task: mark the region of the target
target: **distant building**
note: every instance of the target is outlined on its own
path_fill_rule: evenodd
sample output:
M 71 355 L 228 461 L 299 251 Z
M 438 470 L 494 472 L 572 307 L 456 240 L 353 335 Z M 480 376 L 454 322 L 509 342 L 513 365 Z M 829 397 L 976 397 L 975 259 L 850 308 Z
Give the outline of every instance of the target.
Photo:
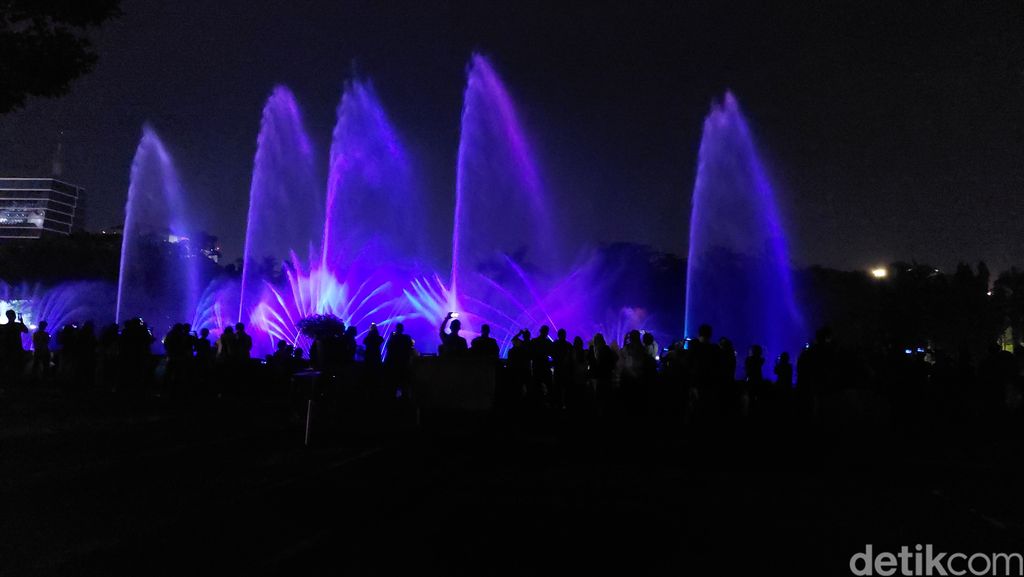
M 0 239 L 37 239 L 44 235 L 69 235 L 72 231 L 82 229 L 84 206 L 84 189 L 54 178 L 12 178 L 0 177 Z

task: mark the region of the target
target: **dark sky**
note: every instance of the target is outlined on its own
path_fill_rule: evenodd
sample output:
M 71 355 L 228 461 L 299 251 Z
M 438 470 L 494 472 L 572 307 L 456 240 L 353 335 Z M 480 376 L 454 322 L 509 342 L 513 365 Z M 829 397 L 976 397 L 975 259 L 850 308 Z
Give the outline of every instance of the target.
M 95 72 L 75 83 L 71 95 L 58 100 L 33 100 L 25 110 L 0 117 L 0 174 L 24 175 L 48 172 L 59 129 L 65 131 L 65 178 L 89 189 L 89 227 L 96 229 L 121 220 L 130 164 L 143 121 L 152 122 L 175 157 L 203 227 L 220 236 L 229 257 L 240 254 L 251 168 L 262 103 L 277 82 L 290 86 L 303 106 L 307 127 L 325 159 L 341 85 L 355 70 L 372 80 L 412 153 L 435 205 L 429 220 L 449 228 L 458 127 L 466 62 L 474 49 L 491 56 L 517 101 L 554 198 L 573 218 L 564 235 L 573 242 L 630 240 L 681 254 L 686 250 L 687 222 L 702 121 L 711 100 L 731 88 L 744 108 L 774 182 L 796 262 L 853 268 L 896 259 L 915 259 L 944 267 L 985 258 L 994 269 L 1024 264 L 1024 3 L 1019 0 L 939 2 L 680 2 L 432 2 L 192 0 L 124 0 L 124 16 L 95 33 L 100 59 Z

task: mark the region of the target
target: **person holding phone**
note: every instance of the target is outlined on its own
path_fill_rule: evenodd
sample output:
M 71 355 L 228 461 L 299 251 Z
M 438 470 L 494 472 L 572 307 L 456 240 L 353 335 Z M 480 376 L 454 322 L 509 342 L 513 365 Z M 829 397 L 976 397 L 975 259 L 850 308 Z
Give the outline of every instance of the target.
M 441 346 L 439 352 L 441 357 L 455 357 L 464 355 L 468 348 L 467 343 L 465 338 L 459 335 L 461 328 L 461 323 L 457 318 L 457 313 L 453 312 L 449 312 L 443 320 L 439 330 L 439 335 L 441 342 Z

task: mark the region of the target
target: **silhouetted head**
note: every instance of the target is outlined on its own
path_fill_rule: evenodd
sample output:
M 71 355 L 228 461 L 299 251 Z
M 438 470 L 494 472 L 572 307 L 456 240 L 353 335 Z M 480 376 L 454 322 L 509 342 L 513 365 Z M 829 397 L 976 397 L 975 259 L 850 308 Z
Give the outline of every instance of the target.
M 482 337 L 489 337 L 490 333 L 490 326 L 487 324 L 482 324 L 480 333 Z
M 201 329 L 200 334 L 202 338 L 206 338 L 209 336 L 209 332 L 210 332 L 208 328 L 205 328 Z
M 632 330 L 627 333 L 625 340 L 625 344 L 640 345 L 642 340 L 641 333 L 637 330 Z
M 45 331 L 48 325 L 47 321 L 40 321 L 38 325 L 38 330 Z
M 369 329 L 369 334 L 375 335 L 379 335 L 379 332 L 378 327 L 376 323 L 371 323 L 371 325 Z
M 349 325 L 345 331 L 345 335 L 349 337 L 355 337 L 357 334 L 357 329 L 355 325 Z
M 698 330 L 698 337 L 700 341 L 705 343 L 710 342 L 712 335 L 712 329 L 711 325 L 707 324 L 701 324 Z
M 223 331 L 223 334 L 228 334 L 233 335 L 235 331 L 233 327 L 229 325 L 230 326 L 225 327 Z
M 722 337 L 719 342 L 719 346 L 722 350 L 727 351 L 734 351 L 732 342 L 728 338 Z
M 583 340 L 580 336 L 576 336 L 573 341 L 573 345 L 574 349 L 582 350 L 584 346 Z
M 539 330 L 539 337 L 543 338 L 548 336 L 550 331 L 549 327 L 546 325 L 542 325 Z
M 601 347 L 605 346 L 606 342 L 603 334 L 599 332 L 600 333 L 596 333 L 593 339 L 594 346 Z
M 281 339 L 277 344 L 277 349 L 278 351 L 282 351 L 287 349 L 289 345 L 287 341 L 283 339 Z
M 567 338 L 567 334 L 566 329 L 562 328 L 557 331 L 557 336 L 559 341 L 565 341 Z
M 191 328 L 192 328 L 190 323 L 184 323 L 183 328 L 186 333 L 191 332 Z
M 642 343 L 646 346 L 654 345 L 655 341 L 653 334 L 649 333 L 644 333 L 642 337 Z
M 298 359 L 303 359 L 304 352 L 302 348 L 300 348 L 296 347 L 293 351 L 293 358 Z
M 461 329 L 461 322 L 457 319 L 453 319 L 450 324 L 451 334 L 457 334 Z
M 402 323 L 397 323 L 395 327 L 395 333 L 398 334 L 403 334 L 404 332 L 404 324 Z
M 785 363 L 789 363 L 790 357 L 789 353 L 787 352 L 782 352 L 779 357 L 780 362 Z
M 238 333 L 242 333 L 245 331 L 245 327 L 244 323 L 240 322 L 239 322 L 235 324 L 235 329 Z
M 762 356 L 763 351 L 761 346 L 755 344 L 750 347 L 749 355 L 750 357 L 759 358 Z
M 16 319 L 17 313 L 12 309 L 8 309 L 5 314 L 5 315 L 8 320 L 8 322 L 14 322 Z

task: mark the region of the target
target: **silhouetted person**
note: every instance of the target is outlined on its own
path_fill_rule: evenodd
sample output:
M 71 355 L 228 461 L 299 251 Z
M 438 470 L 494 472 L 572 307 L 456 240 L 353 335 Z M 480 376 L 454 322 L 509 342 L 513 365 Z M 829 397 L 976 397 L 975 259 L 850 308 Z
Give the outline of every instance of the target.
M 403 323 L 396 323 L 394 331 L 388 340 L 386 350 L 386 361 L 389 365 L 398 366 L 406 366 L 410 364 L 413 356 L 413 343 L 411 337 L 404 333 L 404 327 Z
M 210 331 L 207 327 L 200 330 L 199 335 L 195 340 L 195 361 L 197 377 L 200 383 L 205 383 L 208 379 L 213 366 L 214 356 L 213 345 L 209 338 Z
M 490 336 L 490 326 L 487 324 L 482 324 L 480 335 L 474 338 L 471 343 L 471 351 L 473 355 L 478 357 L 496 361 L 499 356 L 499 348 L 495 339 Z
M 119 357 L 123 382 L 129 387 L 135 390 L 142 390 L 150 381 L 152 375 L 151 352 L 150 348 L 155 339 L 150 330 L 140 318 L 134 318 L 127 321 L 120 335 L 119 350 Z
M 642 342 L 646 351 L 647 355 L 656 360 L 658 360 L 660 356 L 660 348 L 653 334 L 649 332 L 644 332 L 642 338 Z
M 528 395 L 534 403 L 540 406 L 546 397 L 553 407 L 556 403 L 552 397 L 553 389 L 551 368 L 552 364 L 552 341 L 549 335 L 549 327 L 544 325 L 539 328 L 538 336 L 532 339 L 529 343 L 532 373 L 532 385 L 528 391 Z
M 582 338 L 578 336 L 573 339 L 568 361 L 571 367 L 571 379 L 565 392 L 566 404 L 567 409 L 580 409 L 588 404 L 588 367 L 587 352 Z
M 832 334 L 830 328 L 824 327 L 817 331 L 815 341 L 806 349 L 802 352 L 798 360 L 796 394 L 799 407 L 805 416 L 816 418 L 819 413 L 820 401 L 821 397 L 832 394 L 835 390 L 837 384 L 834 374 L 836 367 L 837 360 L 832 340 Z
M 163 343 L 167 358 L 165 381 L 168 388 L 174 390 L 181 386 L 185 381 L 185 377 L 187 370 L 187 365 L 192 359 L 192 344 L 185 325 L 179 323 L 174 325 L 165 337 Z
M 228 363 L 236 357 L 237 338 L 233 327 L 229 325 L 223 329 L 217 344 L 217 356 L 219 361 L 223 363 Z
M 79 382 L 80 375 L 79 364 L 80 356 L 78 349 L 78 328 L 73 324 L 68 323 L 56 331 L 55 339 L 57 347 L 57 366 L 56 375 L 59 381 L 75 385 Z
M 15 311 L 10 309 L 6 311 L 7 324 L 0 325 L 0 358 L 3 362 L 3 374 L 10 380 L 14 380 L 20 376 L 26 362 L 22 339 L 22 334 L 26 334 L 30 331 L 19 318 Z
M 630 330 L 625 337 L 624 343 L 619 355 L 620 377 L 620 394 L 623 407 L 628 414 L 637 415 L 644 411 L 646 407 L 648 392 L 656 370 L 656 366 L 653 356 L 649 355 L 643 341 L 641 334 L 638 330 Z
M 738 388 L 738 399 L 740 414 L 744 416 L 748 415 L 753 404 L 759 399 L 767 396 L 764 388 L 763 367 L 764 363 L 763 350 L 760 345 L 752 345 L 744 362 L 744 381 Z
M 561 409 L 566 407 L 566 392 L 572 385 L 573 374 L 572 351 L 572 345 L 567 339 L 567 333 L 565 329 L 558 329 L 557 338 L 550 346 L 553 373 L 551 394 L 549 396 L 549 401 L 552 407 Z
M 411 368 L 414 351 L 413 341 L 410 336 L 404 333 L 404 323 L 397 323 L 393 332 L 387 341 L 385 358 L 384 363 L 392 383 L 397 390 L 401 390 L 401 395 L 408 396 L 412 378 Z
M 240 322 L 235 324 L 236 346 L 236 356 L 238 360 L 244 363 L 251 359 L 251 353 L 253 346 L 253 342 L 251 336 L 246 332 L 244 323 Z
M 32 337 L 33 345 L 33 353 L 32 374 L 33 378 L 41 379 L 45 380 L 49 375 L 51 358 L 50 345 L 50 334 L 46 331 L 48 324 L 46 321 L 41 321 Z
M 782 352 L 779 357 L 774 368 L 774 372 L 776 379 L 776 384 L 780 391 L 788 391 L 792 389 L 793 385 L 793 367 L 790 361 L 790 356 L 788 352 Z
M 592 344 L 588 352 L 588 362 L 591 373 L 591 378 L 594 379 L 598 402 L 607 403 L 611 394 L 614 372 L 618 361 L 617 354 L 608 346 L 602 333 L 596 333 L 593 339 Z
M 688 358 L 690 366 L 690 385 L 689 402 L 707 407 L 713 406 L 718 389 L 720 379 L 721 351 L 718 346 L 712 342 L 713 331 L 711 325 L 703 324 L 698 328 L 698 338 L 690 343 Z
M 745 381 L 754 385 L 759 385 L 763 380 L 763 366 L 765 361 L 763 357 L 763 348 L 759 345 L 752 345 L 746 358 L 744 364 Z
M 303 348 L 295 347 L 292 354 L 292 371 L 297 372 L 305 369 L 309 367 L 309 362 L 304 356 Z
M 343 365 L 347 367 L 352 365 L 355 361 L 355 357 L 357 348 L 357 328 L 353 325 L 349 325 L 346 329 L 342 336 L 340 354 L 340 359 Z
M 509 378 L 509 384 L 508 396 L 510 401 L 519 402 L 532 379 L 530 371 L 531 363 L 529 344 L 530 335 L 528 331 L 524 329 L 515 335 L 512 340 L 511 347 L 507 354 L 507 366 Z
M 441 341 L 440 353 L 442 357 L 458 357 L 464 355 L 468 349 L 465 338 L 459 335 L 461 328 L 461 322 L 457 319 L 453 319 L 453 313 L 449 312 L 446 316 L 441 325 L 439 330 L 439 334 Z M 450 322 L 450 333 L 446 331 Z
M 372 323 L 363 342 L 364 348 L 364 360 L 368 369 L 376 371 L 380 366 L 382 361 L 381 353 L 384 340 L 380 333 L 376 323 Z

